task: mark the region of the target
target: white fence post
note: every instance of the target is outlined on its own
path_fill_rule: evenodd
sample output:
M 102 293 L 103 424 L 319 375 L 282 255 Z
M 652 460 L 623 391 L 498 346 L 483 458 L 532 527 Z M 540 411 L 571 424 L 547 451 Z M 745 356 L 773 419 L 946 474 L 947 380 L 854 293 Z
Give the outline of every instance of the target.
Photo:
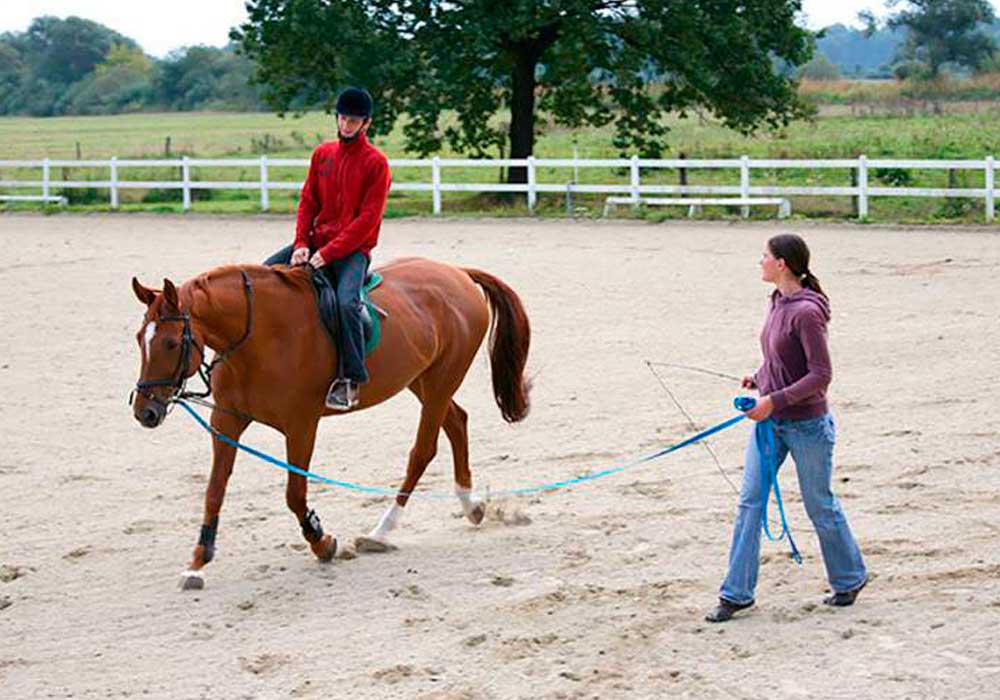
M 119 206 L 118 171 L 117 166 L 117 156 L 111 158 L 110 165 L 110 204 L 113 209 L 117 209 Z
M 749 198 L 750 177 L 749 156 L 743 155 L 740 160 L 740 197 L 745 200 Z M 750 211 L 749 205 L 741 207 L 741 216 L 745 218 L 749 217 Z
M 868 174 L 867 157 L 861 154 L 858 159 L 858 218 L 862 220 L 867 218 L 869 213 L 868 202 Z
M 183 211 L 188 211 L 191 206 L 190 172 L 189 157 L 185 155 L 182 158 L 182 179 L 183 185 L 182 189 L 183 207 Z
M 992 222 L 995 217 L 995 163 L 993 155 L 986 158 L 985 177 L 985 202 L 986 218 L 987 222 Z
M 636 154 L 631 157 L 630 170 L 630 190 L 634 208 L 638 209 L 640 202 L 640 179 L 639 158 Z
M 527 206 L 529 210 L 533 212 L 537 203 L 536 180 L 536 175 L 535 160 L 533 156 L 527 156 Z
M 442 210 L 441 193 L 440 187 L 441 183 L 440 158 L 436 155 L 432 160 L 432 189 L 433 215 L 440 215 Z
M 43 180 L 42 184 L 43 204 L 47 204 L 50 193 L 50 160 L 47 156 L 43 161 Z
M 267 156 L 262 154 L 260 161 L 260 205 L 262 211 L 268 211 L 269 207 L 268 176 Z

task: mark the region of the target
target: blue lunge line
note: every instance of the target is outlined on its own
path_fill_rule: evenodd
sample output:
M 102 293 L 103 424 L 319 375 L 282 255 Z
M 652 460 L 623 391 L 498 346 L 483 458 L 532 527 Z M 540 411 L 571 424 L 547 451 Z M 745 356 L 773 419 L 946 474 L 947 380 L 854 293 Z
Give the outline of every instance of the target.
M 764 506 L 762 517 L 763 530 L 771 541 L 779 541 L 787 535 L 792 550 L 791 557 L 801 565 L 802 559 L 787 524 L 777 478 L 777 448 L 773 421 L 769 419 L 758 422 L 755 428 L 762 475 L 762 487 Z M 757 401 L 751 397 L 742 396 L 734 398 L 734 407 L 743 413 L 715 425 L 691 437 L 653 453 L 618 466 L 605 469 L 574 478 L 493 492 L 493 496 L 522 495 L 532 493 L 553 491 L 588 482 L 619 473 L 638 465 L 649 462 L 701 441 L 746 419 L 745 412 L 755 407 Z M 395 497 L 400 491 L 383 487 L 369 486 L 330 478 L 298 467 L 235 440 L 217 431 L 183 400 L 176 400 L 201 426 L 216 438 L 233 447 L 249 453 L 270 464 L 311 480 L 362 493 Z M 782 533 L 776 538 L 770 533 L 767 515 L 769 491 L 773 487 L 782 525 Z M 408 496 L 432 499 L 453 498 L 452 494 L 429 492 L 412 492 Z
M 182 407 L 204 428 L 216 438 L 231 446 L 249 453 L 275 466 L 309 479 L 348 489 L 373 494 L 394 496 L 398 491 L 377 487 L 371 487 L 333 479 L 311 472 L 306 471 L 296 466 L 273 457 L 263 452 L 234 440 L 216 430 L 183 400 L 174 400 Z
M 593 472 L 571 479 L 491 492 L 492 496 L 521 495 L 539 492 L 552 491 L 595 480 L 621 472 L 633 467 L 659 458 L 707 438 L 744 420 L 746 415 L 738 415 L 709 428 L 689 438 L 654 453 L 615 467 Z M 305 470 L 235 440 L 221 433 L 214 428 L 182 399 L 175 402 L 183 407 L 201 426 L 219 440 L 233 447 L 253 455 L 264 461 L 282 469 L 309 479 L 349 490 L 370 494 L 390 496 L 398 495 L 400 491 L 382 487 L 368 486 L 346 481 L 332 479 L 317 473 Z M 426 492 L 413 492 L 408 496 L 432 499 L 454 498 L 453 494 Z M 736 407 L 741 410 L 750 410 L 739 408 L 746 403 L 737 403 Z M 736 400 L 745 399 L 754 402 L 752 398 L 740 397 Z

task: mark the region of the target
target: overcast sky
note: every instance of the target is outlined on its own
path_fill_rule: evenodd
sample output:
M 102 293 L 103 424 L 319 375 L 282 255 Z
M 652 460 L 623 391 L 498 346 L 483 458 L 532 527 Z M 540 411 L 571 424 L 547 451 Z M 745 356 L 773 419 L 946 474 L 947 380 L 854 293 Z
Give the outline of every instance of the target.
M 0 0 L 0 32 L 25 30 L 33 18 L 44 15 L 52 15 L 62 18 L 75 15 L 101 23 L 137 41 L 146 53 L 162 58 L 171 50 L 182 46 L 199 44 L 221 46 L 227 43 L 229 28 L 239 24 L 245 16 L 244 0 Z M 884 2 L 867 0 L 803 0 L 806 24 L 815 29 L 840 22 L 855 25 L 858 11 L 868 8 L 876 10 L 876 14 L 883 14 Z M 994 7 L 1000 5 L 1000 0 L 993 0 Z

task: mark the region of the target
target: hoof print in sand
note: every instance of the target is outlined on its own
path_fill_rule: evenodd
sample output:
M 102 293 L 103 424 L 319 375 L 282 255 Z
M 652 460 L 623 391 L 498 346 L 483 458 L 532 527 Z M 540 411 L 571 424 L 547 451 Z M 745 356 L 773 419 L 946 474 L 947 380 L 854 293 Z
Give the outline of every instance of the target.
M 264 675 L 278 670 L 287 665 L 290 657 L 280 654 L 263 653 L 251 659 L 240 657 L 240 665 L 243 670 L 256 675 Z
M 380 540 L 365 536 L 362 536 L 355 539 L 355 547 L 357 552 L 362 553 L 384 553 L 394 551 L 399 547 L 387 541 Z

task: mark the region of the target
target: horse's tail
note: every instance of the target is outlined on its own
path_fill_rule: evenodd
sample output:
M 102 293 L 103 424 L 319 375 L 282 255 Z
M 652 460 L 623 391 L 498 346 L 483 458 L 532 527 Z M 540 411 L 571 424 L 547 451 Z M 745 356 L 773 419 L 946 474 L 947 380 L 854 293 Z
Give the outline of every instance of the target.
M 524 376 L 530 341 L 530 326 L 525 310 L 516 292 L 505 283 L 493 275 L 479 270 L 464 268 L 465 272 L 483 289 L 493 312 L 490 331 L 490 354 L 494 395 L 504 419 L 512 423 L 525 419 L 529 410 L 530 382 Z

